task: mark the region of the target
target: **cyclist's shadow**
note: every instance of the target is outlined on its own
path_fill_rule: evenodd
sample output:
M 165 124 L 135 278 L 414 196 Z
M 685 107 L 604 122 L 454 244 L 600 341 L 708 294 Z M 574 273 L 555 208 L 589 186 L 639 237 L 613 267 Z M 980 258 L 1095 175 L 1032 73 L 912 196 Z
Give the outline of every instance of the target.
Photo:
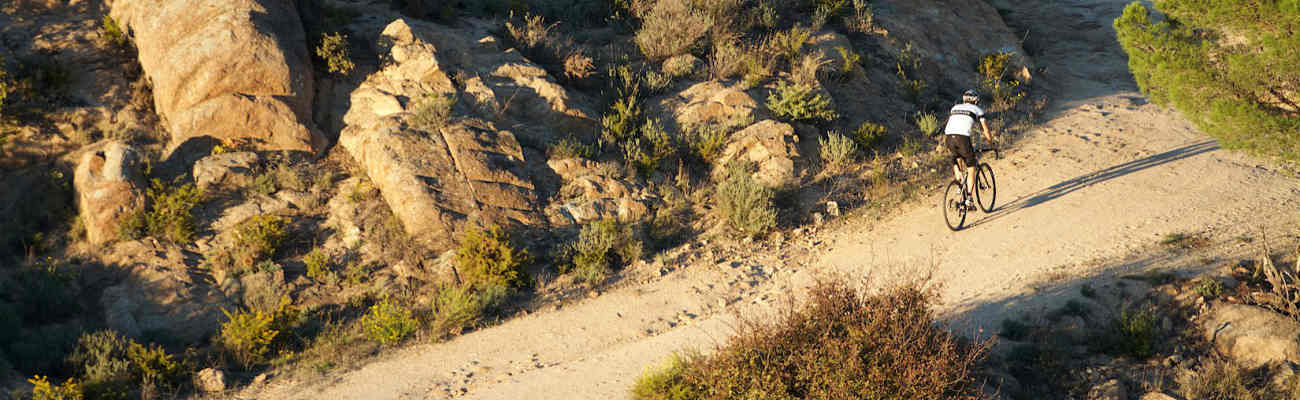
M 1021 210 L 1045 203 L 1086 187 L 1135 172 L 1221 149 L 1216 140 L 1208 140 L 1202 142 L 1191 144 L 1164 152 L 1096 171 L 1070 179 L 1021 197 L 1009 203 L 999 206 L 987 217 L 968 225 L 968 228 L 991 222 Z

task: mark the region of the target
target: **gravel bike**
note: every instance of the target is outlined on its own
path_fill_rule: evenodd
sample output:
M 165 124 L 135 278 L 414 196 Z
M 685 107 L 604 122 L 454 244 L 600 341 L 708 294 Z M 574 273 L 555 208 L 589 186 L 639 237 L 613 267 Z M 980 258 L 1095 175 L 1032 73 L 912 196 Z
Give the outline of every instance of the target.
M 967 170 L 964 160 L 958 159 L 958 165 L 961 175 L 949 183 L 946 188 L 942 205 L 945 221 L 950 230 L 956 231 L 963 228 L 968 211 L 974 211 L 976 207 L 986 213 L 993 211 L 997 193 L 996 181 L 993 170 L 987 163 L 979 162 L 974 181 L 975 191 L 966 190 L 963 183 L 966 179 Z M 994 151 L 997 159 L 1001 158 L 1000 149 L 991 147 L 975 149 L 977 157 L 986 151 Z

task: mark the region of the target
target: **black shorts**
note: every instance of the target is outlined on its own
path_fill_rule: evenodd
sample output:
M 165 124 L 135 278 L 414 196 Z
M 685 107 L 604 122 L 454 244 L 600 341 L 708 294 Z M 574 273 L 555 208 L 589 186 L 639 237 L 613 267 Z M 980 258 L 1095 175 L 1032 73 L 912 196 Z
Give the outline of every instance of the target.
M 972 167 L 978 165 L 970 136 L 960 135 L 945 134 L 945 146 L 952 155 L 953 165 L 957 165 L 957 161 L 959 158 L 964 160 L 967 167 Z

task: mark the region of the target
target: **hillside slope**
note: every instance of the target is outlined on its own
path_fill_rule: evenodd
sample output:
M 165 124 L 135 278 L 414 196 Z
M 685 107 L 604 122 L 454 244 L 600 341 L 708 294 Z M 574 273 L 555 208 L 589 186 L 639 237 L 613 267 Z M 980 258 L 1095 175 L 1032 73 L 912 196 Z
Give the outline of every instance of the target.
M 1036 9 L 1024 6 L 1010 16 L 1039 35 L 1035 56 L 1058 93 L 1041 126 L 1026 136 L 1004 160 L 989 160 L 999 175 L 999 207 L 992 215 L 975 215 L 972 227 L 954 234 L 943 225 L 936 195 L 927 197 L 882 220 L 845 219 L 820 232 L 714 251 L 701 244 L 666 255 L 671 267 L 662 271 L 641 269 L 624 272 L 626 285 L 593 298 L 525 316 L 445 342 L 409 348 L 355 371 L 312 382 L 273 381 L 257 398 L 356 398 L 595 399 L 622 398 L 641 370 L 681 348 L 706 348 L 724 341 L 737 322 L 735 314 L 754 315 L 774 308 L 813 279 L 835 270 L 881 278 L 931 267 L 943 288 L 944 311 L 964 329 L 988 328 L 1009 313 L 1034 305 L 1026 299 L 1043 284 L 1172 264 L 1170 255 L 1153 245 L 1166 233 L 1201 233 L 1228 253 L 1239 251 L 1230 244 L 1238 235 L 1288 232 L 1300 223 L 1300 181 L 1240 154 L 1226 152 L 1175 113 L 1146 103 L 1127 73 L 1124 58 L 1109 26 L 1126 2 L 1106 0 L 1071 0 Z

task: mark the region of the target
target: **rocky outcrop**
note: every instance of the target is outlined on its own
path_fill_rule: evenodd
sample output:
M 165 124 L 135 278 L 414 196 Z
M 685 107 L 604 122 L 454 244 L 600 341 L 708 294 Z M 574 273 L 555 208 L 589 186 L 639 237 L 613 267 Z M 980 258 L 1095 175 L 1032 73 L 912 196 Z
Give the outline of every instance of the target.
M 604 219 L 614 219 L 622 221 L 632 221 L 641 219 L 648 214 L 651 201 L 645 193 L 643 188 L 606 171 L 617 171 L 617 168 L 601 168 L 595 162 L 579 159 L 561 159 L 548 161 L 548 166 L 567 183 L 560 189 L 560 200 L 546 209 L 546 213 L 551 224 L 561 226 L 584 223 Z
M 1300 323 L 1283 315 L 1259 307 L 1237 304 L 1217 303 L 1208 313 L 1202 316 L 1201 327 L 1207 341 L 1211 342 L 1217 350 L 1243 366 L 1253 368 L 1275 362 L 1288 361 L 1293 363 L 1300 362 Z
M 659 114 L 665 117 L 666 122 L 675 123 L 678 128 L 685 129 L 695 125 L 711 124 L 725 126 L 748 125 L 758 117 L 759 106 L 757 101 L 739 87 L 739 84 L 728 86 L 716 81 L 709 81 L 696 84 L 679 93 L 666 96 L 656 103 Z
M 727 164 L 736 160 L 752 162 L 757 166 L 757 172 L 753 175 L 757 181 L 771 187 L 783 187 L 796 182 L 794 159 L 799 156 L 796 144 L 798 139 L 792 126 L 772 120 L 764 120 L 734 134 L 719 159 L 715 162 L 714 175 L 721 173 Z
M 131 147 L 119 142 L 110 142 L 101 148 L 85 153 L 78 165 L 74 175 L 74 180 L 82 222 L 86 229 L 87 239 L 91 244 L 102 244 L 118 238 L 122 223 L 134 213 L 144 208 L 146 201 L 142 177 L 138 168 L 139 156 Z
M 225 375 L 223 371 L 219 369 L 210 368 L 206 368 L 196 373 L 193 378 L 194 387 L 201 392 L 208 393 L 216 393 L 225 391 L 227 387 Z
M 302 25 L 294 2 L 283 0 L 203 0 L 189 1 L 139 0 L 116 0 L 111 5 L 111 16 L 128 29 L 138 50 L 140 64 L 152 82 L 155 106 L 172 136 L 173 148 L 193 137 L 209 136 L 224 140 L 246 140 L 261 149 L 319 151 L 326 145 L 325 138 L 310 124 L 313 92 L 313 74 Z
M 872 9 L 876 12 L 876 25 L 897 43 L 910 45 L 912 54 L 924 58 L 922 68 L 932 68 L 934 72 L 945 76 L 949 84 L 961 87 L 975 84 L 977 70 L 973 68 L 983 56 L 1000 52 L 1017 53 L 1017 63 L 1022 66 L 1031 66 L 1031 61 L 1020 44 L 1020 40 L 1006 24 L 993 6 L 984 1 L 974 2 L 959 0 L 880 0 L 872 2 Z M 1022 79 L 1029 79 L 1028 70 L 1022 69 L 1012 72 L 1023 72 Z M 905 47 L 896 50 L 902 51 Z
M 352 107 L 344 117 L 345 127 L 339 142 L 361 166 L 410 235 L 437 250 L 448 249 L 468 226 L 531 224 L 540 223 L 534 186 L 524 170 L 524 153 L 515 135 L 484 118 L 474 118 L 474 110 L 464 105 L 455 106 L 450 117 L 434 126 L 419 126 L 415 123 L 421 99 L 428 95 L 461 97 L 457 87 L 451 83 L 449 70 L 472 62 L 471 52 L 461 43 L 441 45 L 449 39 L 438 36 L 451 33 L 421 23 L 418 30 L 400 19 L 385 28 L 383 42 L 389 46 L 385 56 L 393 61 L 366 80 L 352 95 Z M 501 65 L 499 70 L 520 70 L 521 66 Z
M 196 162 L 193 168 L 192 173 L 196 187 L 203 190 L 222 185 L 239 185 L 253 178 L 254 172 L 258 162 L 258 154 L 251 152 L 236 152 L 234 153 L 216 154 L 205 157 Z
M 158 334 L 189 344 L 200 343 L 216 331 L 223 319 L 222 308 L 233 309 L 232 305 L 220 291 L 214 289 L 204 279 L 195 279 L 189 274 L 184 255 L 175 247 L 163 249 L 147 245 L 141 241 L 118 243 L 105 257 L 106 263 L 127 274 L 125 279 L 105 289 L 100 298 L 107 326 L 127 336 L 138 338 L 147 333 Z

